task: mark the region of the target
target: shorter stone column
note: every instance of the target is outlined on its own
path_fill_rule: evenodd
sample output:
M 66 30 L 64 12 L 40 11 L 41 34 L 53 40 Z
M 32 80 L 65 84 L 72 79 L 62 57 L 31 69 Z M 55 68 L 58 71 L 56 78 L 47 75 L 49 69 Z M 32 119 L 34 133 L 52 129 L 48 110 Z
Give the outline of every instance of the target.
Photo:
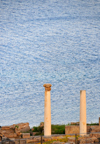
M 44 136 L 51 136 L 51 103 L 50 96 L 51 86 L 53 85 L 49 84 L 45 84 L 43 85 L 45 88 L 45 96 L 44 109 Z
M 99 127 L 100 125 L 100 116 L 99 118 Z
M 86 91 L 85 90 L 81 90 L 80 93 L 80 135 L 82 136 L 87 134 L 87 129 L 86 116 Z

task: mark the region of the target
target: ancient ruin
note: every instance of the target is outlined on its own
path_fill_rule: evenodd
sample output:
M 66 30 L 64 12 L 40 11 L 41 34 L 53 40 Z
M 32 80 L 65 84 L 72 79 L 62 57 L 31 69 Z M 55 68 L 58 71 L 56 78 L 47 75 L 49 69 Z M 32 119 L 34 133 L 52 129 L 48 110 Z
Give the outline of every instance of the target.
M 86 119 L 86 92 L 85 90 L 81 90 L 80 93 L 80 122 L 71 122 L 71 124 L 65 126 L 65 134 L 60 135 L 62 134 L 51 135 L 51 105 L 50 98 L 51 84 L 45 84 L 43 85 L 45 88 L 45 93 L 44 112 L 44 122 L 42 122 L 41 121 L 40 126 L 44 131 L 44 136 L 35 136 L 33 135 L 37 133 L 36 132 L 32 132 L 32 130 L 31 130 L 28 122 L 26 123 L 12 124 L 14 125 L 8 126 L 0 126 L 0 144 L 20 144 L 32 143 L 39 142 L 54 141 L 56 140 L 56 142 L 52 142 L 52 144 L 66 144 L 63 142 L 59 142 L 59 140 L 64 139 L 62 140 L 66 139 L 70 144 L 77 144 L 96 143 L 100 143 L 100 117 L 98 125 L 91 125 L 87 124 Z
M 15 124 L 8 126 L 2 126 L 0 129 L 0 133 L 1 137 L 14 138 L 19 138 L 24 137 L 24 133 L 22 132 L 26 132 L 30 130 L 29 123 L 18 123 L 20 124 Z

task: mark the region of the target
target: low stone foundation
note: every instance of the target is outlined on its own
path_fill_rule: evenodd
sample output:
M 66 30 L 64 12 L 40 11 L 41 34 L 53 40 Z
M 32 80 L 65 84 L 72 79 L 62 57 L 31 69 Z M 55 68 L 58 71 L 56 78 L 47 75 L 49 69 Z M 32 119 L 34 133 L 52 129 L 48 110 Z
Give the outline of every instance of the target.
M 65 144 L 67 142 L 63 142 L 61 143 L 60 140 L 62 139 L 66 140 L 64 139 L 68 140 L 68 143 L 73 144 L 77 143 L 78 144 L 94 143 L 100 143 L 100 133 L 92 133 L 84 136 L 82 136 L 75 138 L 75 136 L 61 135 L 52 135 L 49 137 L 42 136 L 42 142 L 46 142 L 45 143 L 48 141 L 52 141 L 53 144 Z M 32 136 L 29 138 L 14 139 L 10 139 L 10 142 L 14 142 L 9 144 L 22 144 L 35 143 L 33 144 L 38 143 L 40 143 L 41 141 L 41 136 Z M 8 140 L 6 139 L 5 139 L 3 144 L 8 144 Z M 0 143 L 1 144 L 2 144 L 2 142 Z
M 15 144 L 21 144 L 19 143 L 23 144 L 28 143 L 26 144 L 31 143 L 36 143 L 34 142 L 38 143 L 36 142 L 41 142 L 41 136 L 30 136 L 30 138 L 19 139 L 15 139 Z M 45 142 L 55 140 L 53 141 L 58 141 L 60 140 L 58 139 L 62 139 L 66 137 L 66 135 L 61 135 L 57 134 L 59 135 L 52 135 L 49 137 L 42 136 L 42 142 Z M 75 142 L 75 138 L 73 136 L 72 139 L 70 137 L 69 140 Z M 55 142 L 55 143 L 56 143 L 57 142 Z M 59 143 L 60 143 L 61 142 L 59 142 Z
M 80 133 L 79 130 L 79 126 L 71 125 L 67 125 L 69 126 L 65 126 L 65 132 L 66 136 L 68 134 L 79 134 Z M 100 126 L 98 125 L 99 126 L 96 125 L 94 126 L 87 126 L 87 133 L 100 132 Z
M 79 137 L 78 140 L 79 144 L 83 144 L 87 143 L 91 144 L 92 143 L 100 143 L 100 133 L 94 133 L 92 134 L 93 133 L 89 134 L 83 137 Z

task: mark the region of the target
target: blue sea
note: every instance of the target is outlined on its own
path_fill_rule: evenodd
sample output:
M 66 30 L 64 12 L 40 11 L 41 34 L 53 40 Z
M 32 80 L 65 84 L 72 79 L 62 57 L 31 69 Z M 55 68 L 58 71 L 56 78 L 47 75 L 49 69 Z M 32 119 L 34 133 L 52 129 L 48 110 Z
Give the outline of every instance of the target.
M 80 90 L 86 90 L 87 110 L 87 123 L 98 122 L 98 118 L 100 117 L 100 0 L 31 0 L 0 0 L 0 125 L 2 126 L 6 125 L 10 125 L 22 122 L 29 122 L 30 127 L 38 125 L 44 121 L 44 89 L 43 84 L 48 83 L 52 84 L 51 91 L 51 120 L 52 124 L 66 124 L 71 122 L 75 122 L 79 121 L 80 107 Z

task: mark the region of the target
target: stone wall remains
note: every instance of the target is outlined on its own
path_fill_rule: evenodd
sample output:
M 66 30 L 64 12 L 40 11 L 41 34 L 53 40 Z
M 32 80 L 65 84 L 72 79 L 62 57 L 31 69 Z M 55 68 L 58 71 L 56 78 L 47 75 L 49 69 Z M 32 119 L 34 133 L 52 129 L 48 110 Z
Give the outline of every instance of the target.
M 19 124 L 15 124 L 8 126 L 2 126 L 0 129 L 0 136 L 1 136 L 4 137 L 2 136 L 9 138 L 20 138 L 21 137 L 21 133 L 24 132 L 26 132 L 30 130 L 29 123 L 17 123 Z
M 73 125 L 67 125 L 69 126 L 65 126 L 65 134 L 79 134 L 79 126 Z M 98 125 L 99 126 L 95 125 L 93 126 L 87 126 L 87 133 L 100 132 L 100 126 Z

